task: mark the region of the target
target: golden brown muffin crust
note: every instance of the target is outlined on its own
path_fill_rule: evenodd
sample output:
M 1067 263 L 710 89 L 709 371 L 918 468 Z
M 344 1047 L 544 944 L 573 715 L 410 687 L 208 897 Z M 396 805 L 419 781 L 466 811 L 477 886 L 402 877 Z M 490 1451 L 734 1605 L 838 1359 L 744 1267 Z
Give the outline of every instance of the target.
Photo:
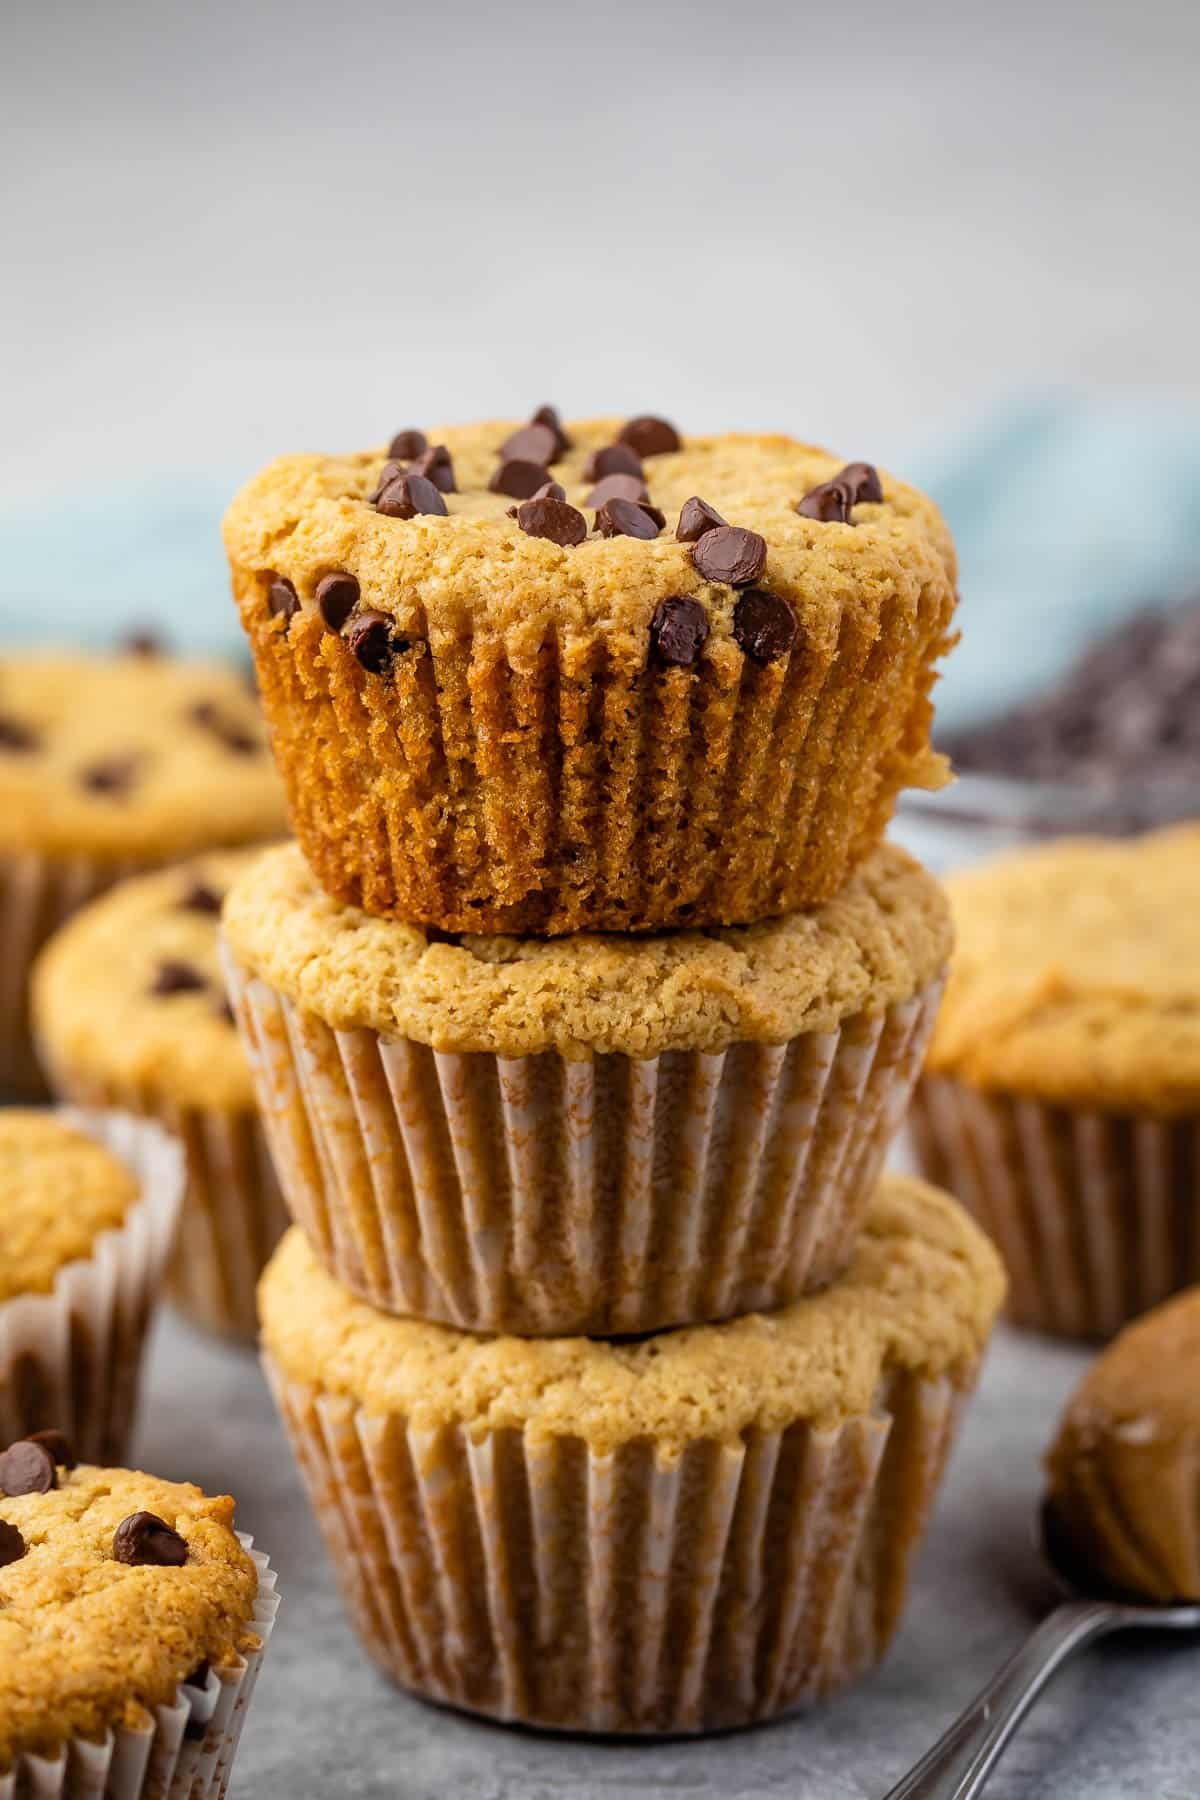
M 259 1286 L 265 1348 L 285 1377 L 348 1397 L 373 1413 L 396 1413 L 419 1429 L 458 1423 L 473 1435 L 510 1427 L 541 1436 L 579 1436 L 601 1452 L 645 1435 L 674 1451 L 696 1438 L 730 1440 L 751 1429 L 776 1430 L 802 1419 L 827 1426 L 868 1409 L 881 1377 L 890 1368 L 959 1379 L 977 1360 L 1003 1296 L 1004 1278 L 998 1254 L 953 1200 L 917 1181 L 892 1177 L 883 1181 L 850 1269 L 828 1289 L 775 1312 L 633 1340 L 488 1338 L 381 1314 L 352 1298 L 324 1272 L 298 1229 L 286 1236 Z
M 954 877 L 947 883 L 959 940 L 931 1049 L 929 1068 L 985 1090 L 1024 1094 L 1049 1102 L 1178 1117 L 1200 1110 L 1200 828 L 1189 824 L 1132 841 L 1070 840 L 1018 854 Z
M 234 1502 L 229 1496 L 209 1498 L 197 1488 L 130 1471 L 84 1466 L 58 1472 L 58 1487 L 45 1494 L 0 1497 L 0 1519 L 21 1532 L 26 1554 L 0 1569 L 0 1771 L 21 1751 L 48 1756 L 75 1734 L 97 1740 L 112 1726 L 140 1724 L 149 1709 L 173 1701 L 176 1689 L 203 1661 L 220 1667 L 256 1641 L 249 1627 L 257 1591 L 256 1567 L 233 1532 Z M 116 1560 L 111 1551 L 116 1528 L 127 1516 L 142 1510 L 155 1514 L 187 1541 L 187 1560 L 181 1567 L 133 1566 Z
M 98 657 L 45 653 L 0 658 L 0 852 L 40 851 L 53 856 L 86 855 L 104 862 L 165 860 L 216 845 L 259 841 L 281 833 L 286 823 L 282 788 L 268 753 L 257 703 L 242 677 L 225 665 L 136 656 Z
M 255 850 L 213 853 L 118 885 L 69 921 L 43 951 L 34 970 L 32 1008 L 35 1033 L 51 1068 L 63 1070 L 74 1082 L 138 1092 L 154 1103 L 248 1111 L 254 1106 L 249 1071 L 227 1005 L 217 946 L 219 906 L 229 886 L 257 859 Z M 172 973 L 180 984 L 188 972 L 202 985 L 171 987 Z
M 74 1260 L 91 1256 L 96 1239 L 107 1230 L 120 1227 L 141 1193 L 133 1175 L 111 1152 L 49 1110 L 0 1109 L 0 1302 L 23 1293 L 49 1293 L 62 1266 Z
M 474 937 L 446 943 L 418 927 L 369 917 L 326 896 L 294 845 L 273 849 L 257 858 L 227 896 L 222 927 L 239 964 L 337 1028 L 367 1027 L 448 1050 L 519 1056 L 552 1049 L 567 1057 L 616 1052 L 644 1059 L 674 1048 L 718 1051 L 739 1040 L 781 1043 L 802 1032 L 832 1030 L 849 1015 L 909 998 L 940 974 L 952 946 L 948 915 L 939 885 L 902 851 L 886 844 L 870 856 L 836 899 L 815 910 L 754 926 L 631 938 L 590 934 L 551 940 Z

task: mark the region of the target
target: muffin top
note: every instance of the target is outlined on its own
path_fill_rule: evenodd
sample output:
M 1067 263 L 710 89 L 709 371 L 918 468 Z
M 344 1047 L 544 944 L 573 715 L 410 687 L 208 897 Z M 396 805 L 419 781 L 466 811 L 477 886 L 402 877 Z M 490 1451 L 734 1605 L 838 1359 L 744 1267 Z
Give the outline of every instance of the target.
M 248 1110 L 254 1106 L 249 1072 L 226 999 L 217 946 L 219 912 L 226 889 L 258 856 L 254 849 L 217 852 L 122 882 L 72 917 L 47 945 L 34 968 L 32 995 L 34 1031 L 51 1069 L 62 1072 L 72 1088 L 83 1082 L 134 1090 L 156 1102 L 176 1102 L 185 1106 Z
M 227 1496 L 208 1498 L 197 1488 L 126 1470 L 52 1465 L 50 1490 L 40 1492 L 48 1457 L 36 1455 L 27 1441 L 0 1454 L 0 1772 L 21 1752 L 50 1755 L 74 1734 L 99 1739 L 109 1727 L 145 1725 L 148 1710 L 174 1700 L 177 1687 L 193 1675 L 204 1679 L 200 1664 L 228 1665 L 257 1641 L 250 1627 L 257 1590 L 256 1567 L 233 1533 L 234 1501 Z M 125 1523 L 139 1514 L 153 1515 L 153 1525 Z
M 831 1030 L 851 1014 L 909 998 L 942 971 L 952 946 L 948 912 L 939 885 L 902 851 L 888 844 L 871 853 L 835 899 L 818 908 L 756 925 L 635 937 L 585 934 L 545 940 L 471 936 L 453 938 L 342 906 L 321 889 L 294 844 L 263 852 L 229 891 L 222 926 L 239 964 L 336 1028 L 368 1027 L 448 1051 L 484 1051 L 514 1057 L 552 1049 L 570 1058 L 615 1052 L 646 1059 L 672 1049 L 718 1051 L 741 1039 L 781 1043 L 802 1032 Z
M 1048 1458 L 1049 1496 L 1057 1528 L 1066 1534 L 1072 1560 L 1104 1585 L 1159 1601 L 1200 1600 L 1200 1506 L 1197 1502 L 1197 1473 L 1200 1463 L 1200 1290 L 1192 1287 L 1128 1326 L 1093 1364 L 1068 1405 Z
M 392 446 L 347 456 L 289 455 L 275 461 L 240 491 L 225 518 L 225 543 L 233 565 L 260 578 L 255 603 L 278 614 L 280 631 L 331 628 L 351 632 L 363 611 L 381 613 L 406 641 L 463 629 L 503 636 L 510 658 L 533 653 L 549 634 L 628 633 L 643 640 L 661 602 L 692 598 L 704 608 L 710 658 L 738 648 L 770 661 L 772 629 L 759 602 L 737 623 L 737 589 L 786 601 L 813 642 L 831 642 L 848 607 L 874 616 L 883 603 L 934 588 L 953 606 L 955 565 L 951 538 L 933 502 L 892 477 L 781 435 L 680 437 L 664 420 L 593 419 L 562 426 L 553 422 L 495 422 L 401 434 Z M 701 654 L 681 626 L 675 647 L 686 660 Z M 531 496 L 552 480 L 565 495 Z M 317 588 L 336 574 L 343 585 Z
M 110 1151 L 51 1111 L 0 1107 L 0 1302 L 24 1293 L 49 1293 L 60 1269 L 69 1262 L 89 1256 L 100 1233 L 119 1227 L 141 1193 L 135 1177 Z
M 826 1426 L 867 1410 L 886 1370 L 964 1378 L 985 1343 L 1006 1285 L 998 1255 L 961 1208 L 944 1194 L 913 1179 L 887 1177 L 875 1200 L 848 1271 L 830 1287 L 778 1311 L 631 1340 L 490 1338 L 380 1313 L 353 1298 L 324 1271 L 298 1229 L 287 1234 L 259 1286 L 265 1346 L 284 1375 L 348 1397 L 374 1413 L 398 1413 L 419 1429 L 458 1424 L 475 1434 L 512 1427 L 540 1437 L 579 1436 L 600 1452 L 645 1435 L 674 1450 L 697 1438 L 731 1441 L 749 1429 L 775 1430 L 802 1419 Z
M 1014 855 L 955 877 L 948 883 L 958 942 L 928 1066 L 986 1090 L 1024 1094 L 1051 1103 L 1140 1110 L 1166 1117 L 1196 1113 L 1200 1105 L 1200 830 L 1192 824 L 1128 841 L 1070 840 Z
M 162 860 L 218 845 L 258 841 L 283 832 L 286 821 L 282 789 L 267 749 L 257 701 L 241 676 L 227 666 L 129 654 L 108 658 L 46 653 L 0 657 L 0 852 L 39 851 L 53 856 L 86 855 L 105 862 Z

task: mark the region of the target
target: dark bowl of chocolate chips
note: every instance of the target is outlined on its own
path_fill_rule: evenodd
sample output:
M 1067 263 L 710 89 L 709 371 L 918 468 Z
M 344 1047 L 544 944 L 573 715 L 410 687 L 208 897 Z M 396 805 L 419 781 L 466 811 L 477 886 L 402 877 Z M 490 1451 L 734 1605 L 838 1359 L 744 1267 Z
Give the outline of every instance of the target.
M 1188 603 L 1140 612 L 1095 642 L 1053 686 L 994 718 L 936 736 L 937 748 L 949 755 L 958 780 L 939 794 L 905 794 L 893 834 L 936 871 L 960 867 L 1014 846 L 1069 834 L 1128 835 L 1200 816 L 1200 598 Z

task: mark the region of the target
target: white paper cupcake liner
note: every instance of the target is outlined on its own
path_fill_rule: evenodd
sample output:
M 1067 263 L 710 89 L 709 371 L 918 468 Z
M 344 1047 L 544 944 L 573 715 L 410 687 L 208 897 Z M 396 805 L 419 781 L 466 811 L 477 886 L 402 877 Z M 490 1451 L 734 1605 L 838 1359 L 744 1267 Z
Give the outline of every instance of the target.
M 34 851 L 21 854 L 0 854 L 0 1097 L 44 1098 L 48 1089 L 33 1050 L 28 1007 L 28 985 L 32 966 L 45 941 L 78 909 L 119 880 L 153 866 L 139 859 L 104 863 L 82 855 L 56 859 Z
M 99 1234 L 90 1255 L 62 1266 L 49 1293 L 21 1295 L 0 1303 L 0 1443 L 8 1443 L 39 1429 L 56 1428 L 66 1433 L 80 1460 L 104 1465 L 122 1463 L 133 1423 L 144 1338 L 160 1291 L 177 1220 L 184 1179 L 181 1147 L 157 1125 L 122 1114 L 63 1110 L 62 1119 L 100 1141 L 135 1174 L 142 1192 L 120 1227 Z
M 674 1458 L 646 1439 L 600 1455 L 578 1438 L 537 1438 L 511 1429 L 472 1437 L 460 1427 L 423 1431 L 281 1376 L 267 1358 L 267 1371 L 351 1617 L 368 1651 L 398 1683 L 426 1697 L 507 1721 L 563 1730 L 674 1735 L 744 1725 L 795 1709 L 844 1687 L 879 1661 L 899 1620 L 912 1561 L 941 1475 L 966 1389 L 949 1381 L 896 1374 L 883 1382 L 871 1412 L 824 1430 L 800 1423 L 780 1432 L 754 1431 L 738 1442 L 696 1441 Z
M 639 1333 L 777 1307 L 835 1278 L 849 1259 L 890 1141 L 903 1118 L 932 1024 L 942 983 L 878 1014 L 854 1016 L 835 1033 L 803 1035 L 782 1046 L 742 1043 L 723 1053 L 673 1052 L 641 1061 L 614 1054 L 573 1062 L 553 1053 L 510 1059 L 482 1053 L 452 1054 L 366 1030 L 336 1031 L 260 980 L 246 977 L 226 953 L 227 977 L 284 1197 L 327 1268 L 353 1293 L 382 1309 L 476 1330 L 531 1335 Z
M 910 1116 L 910 1136 L 918 1168 L 961 1200 L 998 1245 L 1011 1277 L 1008 1314 L 1014 1323 L 1068 1337 L 1104 1338 L 1181 1288 L 1200 1281 L 1200 1119 L 1168 1120 L 1046 1105 L 1037 1100 L 981 1093 L 949 1077 L 925 1075 L 917 1087 Z
M 7 1774 L 0 1774 L 0 1800 L 220 1800 L 225 1794 L 244 1722 L 271 1636 L 279 1603 L 275 1572 L 248 1535 L 237 1534 L 258 1569 L 259 1583 L 250 1628 L 258 1642 L 225 1667 L 210 1668 L 203 1688 L 182 1683 L 171 1703 L 146 1712 L 143 1725 L 115 1728 L 99 1742 L 74 1737 L 53 1759 L 23 1754 Z

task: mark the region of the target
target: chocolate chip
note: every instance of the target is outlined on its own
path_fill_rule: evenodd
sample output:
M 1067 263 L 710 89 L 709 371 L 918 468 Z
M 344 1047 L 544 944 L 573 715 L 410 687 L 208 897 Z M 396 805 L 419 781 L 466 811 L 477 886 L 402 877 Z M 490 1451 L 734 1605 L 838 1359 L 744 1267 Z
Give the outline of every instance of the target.
M 749 586 L 759 577 L 765 564 L 767 549 L 765 540 L 758 534 L 748 529 L 722 524 L 705 532 L 693 545 L 691 554 L 693 563 L 699 573 L 708 581 L 736 586 Z
M 533 497 L 550 479 L 546 467 L 540 463 L 524 460 L 510 460 L 501 464 L 489 482 L 489 491 L 521 500 Z
M 880 503 L 883 499 L 882 485 L 876 468 L 871 464 L 859 461 L 845 465 L 836 478 L 838 483 L 847 487 L 850 492 L 852 506 L 861 502 Z
M 531 418 L 531 424 L 546 426 L 554 433 L 558 455 L 563 454 L 571 448 L 571 440 L 563 428 L 557 409 L 550 405 L 542 405 L 536 409 Z
M 88 790 L 96 793 L 117 796 L 127 793 L 134 783 L 138 764 L 140 759 L 135 752 L 122 757 L 115 757 L 97 762 L 80 771 L 79 781 Z
M 158 1516 L 146 1511 L 139 1511 L 124 1518 L 116 1529 L 112 1543 L 112 1553 L 115 1561 L 134 1566 L 181 1566 L 187 1561 L 188 1549 L 184 1538 Z
M 709 634 L 708 618 L 704 608 L 698 601 L 686 596 L 671 596 L 658 604 L 651 622 L 651 641 L 653 649 L 661 661 L 673 666 L 689 668 L 696 662 Z
M 525 462 L 545 467 L 557 458 L 559 451 L 558 434 L 548 424 L 532 423 L 521 428 L 509 436 L 502 445 L 499 452 L 502 463 Z
M 725 519 L 712 507 L 696 495 L 686 500 L 680 512 L 675 538 L 681 542 L 694 543 L 711 530 L 726 524 Z
M 565 489 L 557 481 L 548 481 L 540 488 L 536 492 L 533 498 L 549 498 L 561 501 L 565 500 L 566 496 Z M 516 509 L 510 509 L 510 516 L 515 516 Z
M 188 962 L 178 959 L 162 959 L 159 965 L 149 991 L 156 996 L 168 996 L 180 993 L 202 991 L 209 986 L 207 979 Z
M 0 1520 L 0 1568 L 8 1566 L 22 1559 L 26 1552 L 25 1542 L 20 1530 L 6 1521 Z
M 372 674 L 384 674 L 390 666 L 395 655 L 408 647 L 405 640 L 393 638 L 393 621 L 381 612 L 370 610 L 354 616 L 344 634 L 347 645 L 362 667 Z
M 657 537 L 662 526 L 652 517 L 649 510 L 630 500 L 615 498 L 607 501 L 596 513 L 595 528 L 604 537 L 626 536 L 644 540 L 649 540 Z
M 548 496 L 527 499 L 515 509 L 516 520 L 521 530 L 528 535 L 549 540 L 563 547 L 576 546 L 587 538 L 588 528 L 584 515 L 565 501 Z
M 77 1466 L 77 1458 L 70 1440 L 61 1431 L 54 1429 L 44 1429 L 29 1434 L 28 1441 L 41 1445 L 52 1458 L 55 1464 L 72 1471 Z
M 444 444 L 430 447 L 422 451 L 413 463 L 411 472 L 427 479 L 442 493 L 457 492 L 454 468 L 448 448 Z
M 389 460 L 384 463 L 374 489 L 367 496 L 368 504 L 375 505 L 390 484 L 410 472 L 409 465 L 401 461 Z
M 386 516 L 408 520 L 419 515 L 446 516 L 447 508 L 441 492 L 430 478 L 411 472 L 398 476 L 385 487 L 376 502 L 377 510 Z
M 268 592 L 268 610 L 270 615 L 284 618 L 286 627 L 299 609 L 300 604 L 295 587 L 289 579 L 275 575 L 271 580 Z
M 215 736 L 227 750 L 237 754 L 257 754 L 261 748 L 259 740 L 236 722 L 226 717 L 217 703 L 212 701 L 203 700 L 193 704 L 188 711 L 188 717 L 191 722 Z
M 619 443 L 630 446 L 642 458 L 678 451 L 681 447 L 681 440 L 675 428 L 666 420 L 652 416 L 644 415 L 629 420 L 622 428 L 618 436 Z
M 122 641 L 119 647 L 127 654 L 144 659 L 154 659 L 163 655 L 165 650 L 165 645 L 161 636 L 150 630 L 140 630 L 128 634 Z
M 423 454 L 428 449 L 428 441 L 424 433 L 414 428 L 409 428 L 396 434 L 391 441 L 388 452 L 389 458 L 401 461 L 411 461 Z
M 355 576 L 347 572 L 339 571 L 329 573 L 320 580 L 315 591 L 316 602 L 326 627 L 335 632 L 340 630 L 358 602 L 360 591 L 359 582 Z
M 196 879 L 185 891 L 177 903 L 180 909 L 206 914 L 219 915 L 221 911 L 223 900 L 222 894 L 200 879 Z
M 791 649 L 796 633 L 796 618 L 787 600 L 760 589 L 750 587 L 738 597 L 733 616 L 733 637 L 744 653 L 760 664 L 767 664 L 778 659 Z
M 644 471 L 641 460 L 635 450 L 627 444 L 611 444 L 594 451 L 585 464 L 584 478 L 591 481 L 599 481 L 608 476 L 621 474 L 644 478 Z
M 31 1439 L 22 1439 L 10 1445 L 0 1456 L 0 1494 L 13 1497 L 29 1494 L 44 1494 L 56 1486 L 55 1459 L 44 1445 Z
M 848 523 L 851 508 L 853 504 L 851 489 L 840 481 L 836 479 L 818 485 L 807 492 L 796 505 L 797 514 L 822 522 L 837 522 Z
M 0 715 L 0 750 L 11 752 L 26 752 L 34 750 L 38 743 L 37 734 L 17 720 Z
M 585 502 L 587 506 L 598 510 L 609 500 L 617 498 L 638 503 L 649 500 L 648 492 L 644 480 L 640 477 L 625 473 L 615 473 L 605 476 L 587 495 Z

